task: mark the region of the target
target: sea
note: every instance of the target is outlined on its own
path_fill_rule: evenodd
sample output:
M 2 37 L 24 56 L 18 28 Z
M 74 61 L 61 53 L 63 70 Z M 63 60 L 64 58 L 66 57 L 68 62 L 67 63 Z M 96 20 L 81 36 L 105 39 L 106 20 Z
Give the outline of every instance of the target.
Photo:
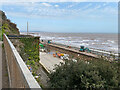
M 118 34 L 116 33 L 61 33 L 45 32 L 31 32 L 28 34 L 35 36 L 40 36 L 40 39 L 43 40 L 52 40 L 50 41 L 55 43 L 67 45 L 80 48 L 80 46 L 84 46 L 90 48 L 99 50 L 103 50 L 114 53 L 118 53 Z M 28 33 L 22 32 L 20 33 L 22 34 L 26 34 Z

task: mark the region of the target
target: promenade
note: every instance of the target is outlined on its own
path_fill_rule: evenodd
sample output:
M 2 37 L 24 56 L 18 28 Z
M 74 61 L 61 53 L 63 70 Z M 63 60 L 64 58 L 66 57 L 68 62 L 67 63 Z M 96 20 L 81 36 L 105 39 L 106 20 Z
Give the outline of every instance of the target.
M 94 54 L 85 52 L 80 52 L 78 48 L 78 50 L 76 50 L 73 48 L 68 48 L 64 46 L 53 44 L 52 43 L 48 45 L 59 48 L 65 50 L 69 51 L 80 54 L 81 55 L 83 55 L 91 57 L 98 58 L 98 56 Z
M 72 47 L 70 48 L 66 47 L 66 45 L 59 44 L 55 43 L 51 43 L 49 44 L 45 41 L 40 43 L 42 43 L 42 44 L 53 47 L 64 50 L 78 54 L 90 57 L 95 58 L 99 58 L 98 55 L 91 53 L 84 52 L 80 52 L 78 48 L 77 47 L 77 51 L 76 49 Z
M 3 48 L 2 50 L 2 43 L 4 42 L 0 41 L 0 89 L 1 90 L 1 88 L 9 88 L 9 81 L 7 68 L 6 59 L 5 52 Z
M 61 59 L 54 57 L 51 55 L 44 52 L 40 52 L 40 62 L 49 73 L 50 71 L 53 72 L 55 70 L 53 70 L 55 67 L 55 65 L 59 65 L 61 61 L 63 63 L 65 62 Z
M 2 41 L 0 41 L 0 90 L 2 89 Z

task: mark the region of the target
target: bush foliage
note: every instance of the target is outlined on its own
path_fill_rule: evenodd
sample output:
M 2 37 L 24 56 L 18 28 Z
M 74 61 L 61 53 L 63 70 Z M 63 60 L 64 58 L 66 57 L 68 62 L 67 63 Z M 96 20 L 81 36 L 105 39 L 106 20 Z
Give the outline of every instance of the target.
M 77 63 L 72 61 L 66 61 L 64 65 L 63 63 L 61 66 L 56 67 L 56 71 L 51 73 L 49 76 L 50 80 L 49 83 L 50 81 L 50 87 L 57 88 L 73 88 L 77 89 L 82 88 L 87 88 L 91 89 L 95 88 L 100 89 L 100 88 L 104 89 L 113 88 L 120 88 L 120 71 L 119 67 L 120 67 L 118 64 L 120 63 L 118 62 L 110 62 L 105 60 L 99 59 L 100 60 L 95 60 L 89 61 L 89 63 L 84 62 L 86 61 L 79 60 Z
M 26 53 L 26 58 L 24 58 L 25 60 L 30 60 L 32 64 L 34 64 L 34 61 L 39 62 L 40 59 L 39 59 L 39 44 L 38 44 L 39 43 L 39 40 L 35 39 L 35 38 L 21 38 L 21 41 L 24 44 L 24 47 L 22 47 L 24 51 Z M 34 61 L 33 60 L 34 60 Z
M 21 42 L 24 44 L 21 48 L 21 50 L 20 54 L 26 63 L 26 64 L 31 66 L 33 70 L 33 71 L 37 72 L 38 66 L 37 66 L 39 63 L 39 59 L 40 61 L 39 56 L 39 46 L 38 42 L 39 44 L 39 39 L 34 38 L 36 37 L 32 37 L 30 38 L 21 38 Z

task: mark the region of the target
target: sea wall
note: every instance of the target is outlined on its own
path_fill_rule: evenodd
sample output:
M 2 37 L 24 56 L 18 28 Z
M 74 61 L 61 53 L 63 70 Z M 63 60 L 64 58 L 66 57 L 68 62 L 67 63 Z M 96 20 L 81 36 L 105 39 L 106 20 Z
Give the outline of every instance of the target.
M 95 56 L 90 53 L 84 53 L 83 51 L 83 53 L 76 50 L 73 50 L 69 48 L 67 48 L 60 46 L 52 44 L 44 44 L 45 48 L 46 46 L 48 50 L 56 52 L 57 51 L 63 53 L 69 54 L 70 58 L 72 58 L 82 60 L 87 60 L 98 59 L 98 58 L 95 54 Z

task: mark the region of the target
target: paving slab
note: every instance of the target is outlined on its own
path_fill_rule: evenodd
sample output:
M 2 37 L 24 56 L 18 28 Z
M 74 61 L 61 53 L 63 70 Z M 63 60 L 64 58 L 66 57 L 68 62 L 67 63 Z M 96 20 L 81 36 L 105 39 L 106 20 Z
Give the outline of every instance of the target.
M 63 60 L 56 57 L 53 57 L 53 55 L 43 52 L 40 52 L 40 62 L 48 71 L 52 71 L 53 72 L 56 65 L 60 65 L 60 62 L 63 63 L 65 62 Z
M 3 47 L 2 49 L 2 42 L 0 41 L 0 90 L 1 90 L 1 88 L 9 88 L 9 82 L 8 73 L 7 66 L 5 52 Z

